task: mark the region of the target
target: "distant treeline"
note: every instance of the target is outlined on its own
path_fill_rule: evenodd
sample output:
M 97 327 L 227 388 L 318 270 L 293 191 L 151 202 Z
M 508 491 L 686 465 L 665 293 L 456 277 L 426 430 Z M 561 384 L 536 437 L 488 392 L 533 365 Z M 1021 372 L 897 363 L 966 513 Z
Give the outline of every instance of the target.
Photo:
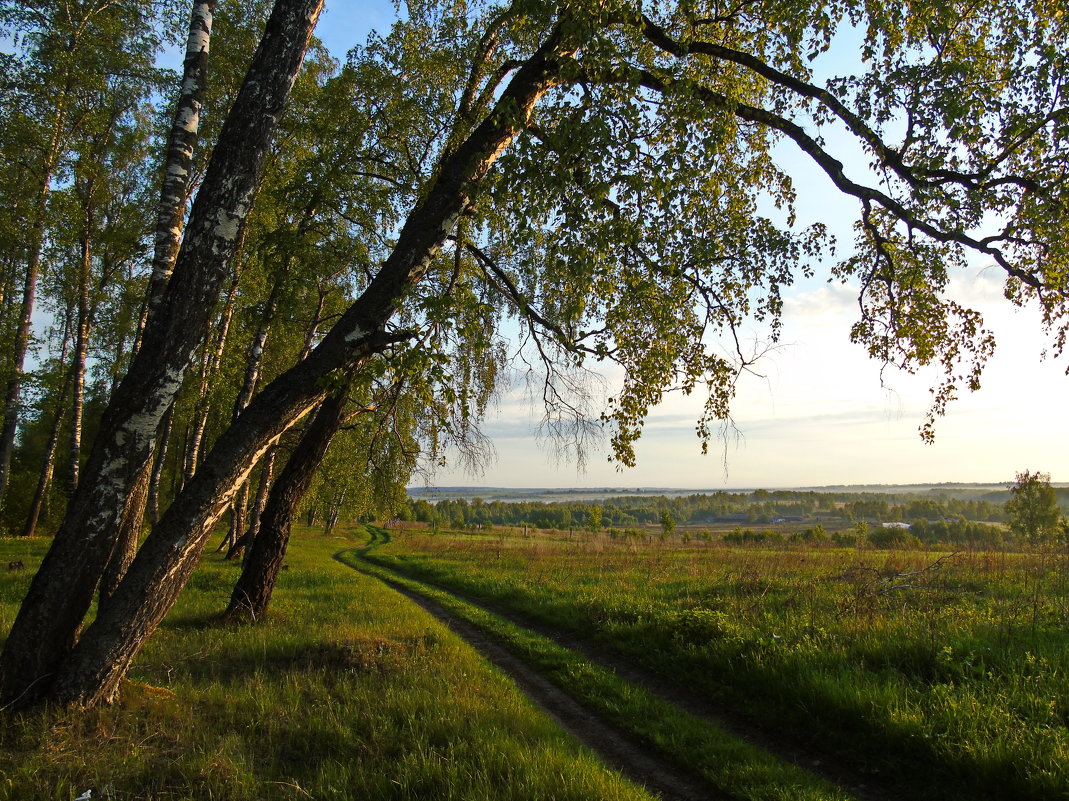
M 433 504 L 423 499 L 409 499 L 397 515 L 401 521 L 417 521 L 444 528 L 471 529 L 493 525 L 524 526 L 563 530 L 590 528 L 607 529 L 663 524 L 665 512 L 679 525 L 695 526 L 734 523 L 745 525 L 771 524 L 783 518 L 816 522 L 834 520 L 871 523 L 898 522 L 936 526 L 964 521 L 998 523 L 1007 521 L 1002 500 L 966 499 L 926 493 L 915 495 L 784 490 L 759 490 L 746 494 L 726 492 L 680 496 L 624 496 L 595 501 L 544 502 L 532 501 L 514 502 L 455 499 L 445 499 Z M 1059 499 L 1063 506 L 1069 504 L 1069 492 L 1060 488 Z

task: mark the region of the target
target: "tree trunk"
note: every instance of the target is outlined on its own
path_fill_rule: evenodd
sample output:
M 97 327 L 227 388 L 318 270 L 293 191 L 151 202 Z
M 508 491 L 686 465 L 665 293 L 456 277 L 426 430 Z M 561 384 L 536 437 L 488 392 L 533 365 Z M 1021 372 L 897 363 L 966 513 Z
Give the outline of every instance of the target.
M 52 179 L 59 158 L 67 112 L 66 104 L 71 86 L 69 79 L 57 98 L 52 123 L 52 129 L 40 179 L 37 184 L 22 296 L 21 310 L 15 336 L 13 352 L 13 371 L 6 388 L 3 420 L 0 426 L 0 509 L 3 505 L 10 474 L 10 465 L 19 418 L 21 393 L 26 356 L 29 346 L 33 313 L 45 239 L 46 215 Z
M 159 307 L 179 253 L 186 207 L 191 191 L 192 158 L 199 129 L 200 113 L 206 88 L 207 67 L 215 0 L 194 0 L 183 65 L 183 77 L 168 140 L 157 217 L 152 270 L 132 348 L 133 356 L 140 350 L 144 330 L 149 318 Z M 163 417 L 160 441 L 154 461 L 146 462 L 133 484 L 134 488 L 120 521 L 116 545 L 103 573 L 100 594 L 101 605 L 106 604 L 132 560 L 139 538 L 147 504 L 153 523 L 158 519 L 159 482 L 168 444 L 173 416 L 173 400 Z
M 342 506 L 344 502 L 345 492 L 343 491 L 333 498 L 331 504 L 325 524 L 324 531 L 324 536 L 330 536 L 337 524 Z
M 49 695 L 50 676 L 65 683 L 66 691 L 97 700 L 110 696 L 118 679 L 104 686 L 91 678 L 92 670 L 59 671 L 69 653 L 114 546 L 131 491 L 151 457 L 160 420 L 173 401 L 200 340 L 241 235 L 273 133 L 306 52 L 323 0 L 277 0 L 246 78 L 221 131 L 191 213 L 183 244 L 160 304 L 149 317 L 137 356 L 104 413 L 99 433 L 64 522 L 31 585 L 0 656 L 0 703 L 27 702 Z M 129 600 L 118 604 L 118 593 L 106 612 L 130 614 Z M 224 472 L 228 481 L 240 472 Z M 120 670 L 124 672 L 129 661 L 123 659 Z
M 159 520 L 159 491 L 163 472 L 172 434 L 174 406 L 172 405 L 165 416 L 162 424 L 157 451 L 153 464 L 148 485 L 147 500 L 147 508 L 150 521 L 154 524 Z
M 134 485 L 119 525 L 119 531 L 113 551 L 102 574 L 99 592 L 99 604 L 102 609 L 109 602 L 119 582 L 132 562 L 141 536 L 146 508 L 153 510 L 153 523 L 155 523 L 157 487 L 170 436 L 174 409 L 173 403 L 164 416 L 156 456 L 142 471 Z
M 113 698 L 135 655 L 171 607 L 198 561 L 203 546 L 238 486 L 273 442 L 326 397 L 325 383 L 332 374 L 363 369 L 372 356 L 411 333 L 385 334 L 385 326 L 400 306 L 409 287 L 422 278 L 498 156 L 529 121 L 537 101 L 558 82 L 563 62 L 576 48 L 563 43 L 559 24 L 530 59 L 517 69 L 487 118 L 440 164 L 436 178 L 397 235 L 395 247 L 369 285 L 309 356 L 267 385 L 216 442 L 211 453 L 149 535 L 112 599 L 112 603 L 98 615 L 65 659 L 42 660 L 39 647 L 18 661 L 8 654 L 37 644 L 23 637 L 17 649 L 5 648 L 5 679 L 9 697 L 12 688 L 44 681 L 46 673 L 55 673 L 46 697 L 59 702 L 92 705 Z M 150 324 L 142 349 L 121 389 L 141 387 L 153 377 L 141 375 L 161 363 L 155 327 Z M 181 272 L 177 267 L 164 300 L 184 295 L 210 300 L 177 280 Z M 159 335 L 180 336 L 180 326 L 165 302 L 160 317 L 169 323 L 159 327 Z M 123 413 L 121 419 L 141 422 L 149 409 L 142 407 L 130 414 L 119 397 L 112 402 Z M 51 585 L 42 585 L 53 593 L 68 589 L 73 581 L 53 573 Z M 129 454 L 113 452 L 118 464 L 130 464 Z M 31 669 L 11 672 L 9 666 L 17 661 Z M 54 636 L 40 638 L 50 650 Z M 198 197 L 198 204 L 206 197 L 207 181 Z M 150 400 L 159 405 L 159 391 Z M 113 468 L 106 475 L 123 475 Z M 38 631 L 49 631 L 43 621 Z
M 205 93 L 210 39 L 216 0 L 196 0 L 193 5 L 183 65 L 183 77 L 168 140 L 154 242 L 154 255 L 149 283 L 133 349 L 135 353 L 140 347 L 142 333 L 149 317 L 158 307 L 173 270 L 180 248 L 186 205 L 191 193 L 192 158 L 198 135 L 200 116 Z
M 248 353 L 245 374 L 242 387 L 236 400 L 233 415 L 234 420 L 247 407 L 256 390 L 263 361 L 263 356 L 281 292 L 283 275 L 281 271 L 277 276 L 268 299 L 264 312 Z M 227 559 L 232 559 L 240 549 L 245 539 L 249 494 L 249 488 L 247 482 L 240 487 L 236 495 L 236 499 L 231 511 L 231 523 L 228 535 L 224 543 L 228 546 Z
M 90 302 L 91 240 L 93 225 L 93 214 L 91 204 L 92 182 L 85 190 L 86 203 L 84 225 L 82 233 L 80 271 L 79 269 L 77 302 L 78 312 L 72 368 L 71 418 L 67 483 L 68 496 L 73 498 L 79 479 L 86 365 L 91 322 Z
M 46 185 L 39 198 L 37 216 L 33 226 L 34 233 L 30 256 L 27 263 L 22 298 L 21 311 L 14 341 L 12 373 L 6 387 L 3 419 L 0 428 L 0 508 L 4 503 L 10 472 L 10 465 L 20 413 L 21 390 L 24 377 L 25 360 L 29 345 L 37 282 L 39 277 L 43 244 L 46 206 L 51 173 L 50 168 L 45 177 Z
M 43 509 L 54 470 L 55 462 L 63 419 L 66 411 L 66 403 L 73 372 L 68 368 L 63 371 L 64 378 L 56 396 L 56 406 L 54 410 L 52 423 L 39 478 L 22 533 L 24 537 L 33 537 Z M 66 363 L 70 344 L 73 309 L 68 303 L 63 339 L 59 361 L 61 368 Z
M 206 351 L 202 362 L 198 394 L 192 415 L 193 418 L 186 443 L 182 474 L 183 481 L 187 481 L 192 477 L 196 470 L 211 408 L 208 393 L 211 382 L 220 369 L 236 304 L 237 290 L 241 271 L 235 271 L 228 292 L 221 318 L 214 348 L 211 355 Z
M 62 423 L 65 416 L 65 398 L 61 397 L 57 402 L 53 415 L 53 419 L 38 481 L 21 536 L 28 537 L 34 536 L 41 514 L 54 471 L 55 457 L 57 451 Z M 70 381 L 65 379 L 62 391 L 65 396 Z
M 246 554 L 242 562 L 247 562 L 251 544 L 255 539 L 258 533 L 261 519 L 271 485 L 273 474 L 274 463 L 278 449 L 277 443 L 270 448 L 264 458 L 256 497 L 253 506 L 247 517 L 248 525 L 244 532 L 235 540 L 231 543 L 225 541 L 217 551 L 223 549 L 223 545 L 229 545 L 225 557 L 226 561 L 233 560 L 240 552 Z
M 250 517 L 249 526 L 245 533 L 247 553 L 249 553 L 252 545 L 259 533 L 262 519 L 273 477 L 274 465 L 278 451 L 278 444 L 270 448 L 265 457 L 255 501 Z
M 131 491 L 131 496 L 119 525 L 119 533 L 115 545 L 101 576 L 99 591 L 99 609 L 104 609 L 110 604 L 112 596 L 133 560 L 136 552 L 141 532 L 150 478 L 150 472 L 145 470 L 138 476 L 138 480 Z
M 258 536 L 252 540 L 248 557 L 233 592 L 225 617 L 257 620 L 265 614 L 284 558 L 293 520 L 298 506 L 324 456 L 329 445 L 345 418 L 346 393 L 342 391 L 327 398 L 304 433 L 272 488 L 265 507 Z
M 244 534 L 247 517 L 248 501 L 248 483 L 247 478 L 239 487 L 235 495 L 235 499 L 231 506 L 230 526 L 227 537 L 228 555 L 238 547 L 238 543 Z

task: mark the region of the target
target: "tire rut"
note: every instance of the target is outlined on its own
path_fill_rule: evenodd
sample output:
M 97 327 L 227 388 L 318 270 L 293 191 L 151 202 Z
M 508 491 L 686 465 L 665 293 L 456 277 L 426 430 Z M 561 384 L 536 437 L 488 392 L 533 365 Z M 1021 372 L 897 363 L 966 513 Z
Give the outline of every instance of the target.
M 896 787 L 893 791 L 872 783 L 872 779 L 826 751 L 803 745 L 792 739 L 777 736 L 733 713 L 694 696 L 693 691 L 667 679 L 653 671 L 635 664 L 619 653 L 575 635 L 564 632 L 500 606 L 459 592 L 452 588 L 396 571 L 401 575 L 447 593 L 462 601 L 545 637 L 558 645 L 569 649 L 656 696 L 760 749 L 823 778 L 849 792 L 860 801 L 900 801 L 920 797 L 904 787 Z
M 561 646 L 569 649 L 696 717 L 710 723 L 748 743 L 825 779 L 849 792 L 860 801 L 902 801 L 925 796 L 922 787 L 919 791 L 904 782 L 888 781 L 888 777 L 875 778 L 827 751 L 769 731 L 728 710 L 696 697 L 687 689 L 646 668 L 637 665 L 618 653 L 576 635 L 567 633 L 490 602 L 467 595 L 452 588 L 381 565 L 375 565 L 447 593 L 460 600 L 543 636 Z M 388 544 L 390 537 L 385 531 L 379 545 Z M 415 595 L 391 583 L 410 598 Z
M 512 679 L 531 701 L 603 761 L 639 785 L 668 801 L 726 801 L 731 798 L 701 777 L 651 753 L 651 747 L 629 736 L 599 717 L 498 643 L 492 636 L 447 610 L 436 602 L 389 579 L 362 570 L 341 560 L 338 554 L 334 558 L 351 569 L 382 582 L 418 605 L 443 623 Z

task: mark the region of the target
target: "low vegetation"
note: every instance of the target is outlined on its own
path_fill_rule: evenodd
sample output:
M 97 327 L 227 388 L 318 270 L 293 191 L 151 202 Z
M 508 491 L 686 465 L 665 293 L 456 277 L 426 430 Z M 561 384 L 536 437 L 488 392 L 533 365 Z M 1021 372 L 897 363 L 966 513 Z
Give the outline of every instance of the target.
M 1069 556 L 1049 549 L 1023 553 L 878 550 L 793 545 L 735 546 L 668 538 L 613 538 L 605 534 L 506 536 L 500 530 L 493 535 L 406 533 L 367 556 L 377 564 L 492 603 L 545 625 L 593 640 L 775 730 L 822 744 L 870 772 L 874 782 L 904 785 L 921 798 L 1069 799 L 1069 704 L 1063 688 L 1069 665 Z
M 812 773 L 776 757 L 709 722 L 691 714 L 616 675 L 612 670 L 597 664 L 551 640 L 445 592 L 405 578 L 363 559 L 373 547 L 351 551 L 339 557 L 346 563 L 414 591 L 445 607 L 449 612 L 488 632 L 595 714 L 658 753 L 688 773 L 702 776 L 726 796 L 754 801 L 846 801 L 854 796 Z
M 115 706 L 80 712 L 39 711 L 0 721 L 0 799 L 72 799 L 91 789 L 93 799 L 225 799 L 229 801 L 283 799 L 609 799 L 649 801 L 650 796 L 606 768 L 533 707 L 512 684 L 430 616 L 383 585 L 334 561 L 330 556 L 365 539 L 326 537 L 304 530 L 297 533 L 268 618 L 251 627 L 222 626 L 213 620 L 225 605 L 238 570 L 235 565 L 207 556 L 166 622 L 140 656 Z M 47 541 L 1 539 L 0 561 L 25 565 L 0 572 L 0 630 L 6 632 Z
M 414 497 L 398 507 L 395 528 L 426 526 L 432 530 L 485 531 L 495 527 L 536 528 L 570 532 L 605 530 L 617 536 L 640 536 L 651 531 L 669 535 L 679 528 L 688 538 L 709 539 L 727 534 L 733 542 L 833 541 L 840 545 L 867 544 L 884 547 L 944 544 L 950 547 L 1008 547 L 1065 539 L 1060 530 L 1061 509 L 1069 508 L 1069 488 L 1050 487 L 1048 475 L 1037 474 L 1032 478 L 1045 495 L 1047 519 L 1040 537 L 1030 524 L 1019 525 L 1021 506 L 1030 520 L 1035 502 L 1006 503 L 1007 499 L 1020 497 L 1020 487 L 1003 488 L 965 485 L 911 490 L 884 491 L 822 490 L 756 490 L 752 492 L 691 493 L 686 495 L 616 494 L 600 500 L 540 500 L 534 491 L 520 491 L 531 499 L 444 498 L 432 504 L 426 498 Z

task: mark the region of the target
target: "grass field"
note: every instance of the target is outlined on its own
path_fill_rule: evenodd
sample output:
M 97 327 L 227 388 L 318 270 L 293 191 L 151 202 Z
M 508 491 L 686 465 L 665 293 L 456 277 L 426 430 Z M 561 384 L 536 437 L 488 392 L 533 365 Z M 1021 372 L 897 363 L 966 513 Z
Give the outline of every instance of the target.
M 90 789 L 94 799 L 649 799 L 653 797 L 606 767 L 535 708 L 515 686 L 429 614 L 382 583 L 381 578 L 409 588 L 478 626 L 610 724 L 736 799 L 847 801 L 853 792 L 752 746 L 546 637 L 463 601 L 455 592 L 601 647 L 672 681 L 692 695 L 852 764 L 884 798 L 1069 799 L 1069 564 L 1064 553 L 940 553 L 789 547 L 733 547 L 672 537 L 613 538 L 606 535 L 401 533 L 370 527 L 331 537 L 298 530 L 268 618 L 249 628 L 218 624 L 238 568 L 209 554 L 174 610 L 140 656 L 116 706 L 89 712 L 47 711 L 0 720 L 0 799 L 72 799 Z M 0 572 L 0 631 L 6 631 L 46 541 L 0 540 L 0 564 L 23 560 L 27 569 Z
M 215 624 L 213 617 L 224 608 L 237 573 L 235 565 L 208 554 L 176 607 L 139 657 L 117 705 L 89 712 L 46 712 L 0 721 L 0 799 L 72 799 L 90 789 L 93 799 L 221 799 L 227 801 L 278 799 L 651 799 L 649 795 L 606 768 L 532 706 L 512 684 L 428 614 L 380 583 L 332 560 L 332 555 L 367 539 L 331 537 L 298 530 L 267 621 L 244 629 Z M 47 542 L 0 539 L 0 562 L 24 561 L 26 570 L 0 572 L 0 631 L 6 632 Z
M 694 714 L 638 684 L 620 677 L 612 666 L 603 665 L 540 634 L 443 591 L 382 568 L 364 558 L 379 547 L 374 541 L 371 546 L 343 553 L 340 559 L 439 604 L 455 617 L 463 619 L 493 637 L 585 707 L 587 713 L 609 722 L 611 726 L 672 766 L 671 770 L 703 778 L 716 798 L 734 798 L 755 801 L 850 801 L 856 797 L 850 791 L 795 763 L 780 758 L 717 724 Z M 390 539 L 384 531 L 377 542 Z
M 669 541 L 581 537 L 427 534 L 409 532 L 367 555 L 377 564 L 485 600 L 549 626 L 592 639 L 770 728 L 820 743 L 870 772 L 874 782 L 905 787 L 920 798 L 1069 799 L 1069 564 L 1064 553 L 937 553 L 794 547 L 740 548 Z

